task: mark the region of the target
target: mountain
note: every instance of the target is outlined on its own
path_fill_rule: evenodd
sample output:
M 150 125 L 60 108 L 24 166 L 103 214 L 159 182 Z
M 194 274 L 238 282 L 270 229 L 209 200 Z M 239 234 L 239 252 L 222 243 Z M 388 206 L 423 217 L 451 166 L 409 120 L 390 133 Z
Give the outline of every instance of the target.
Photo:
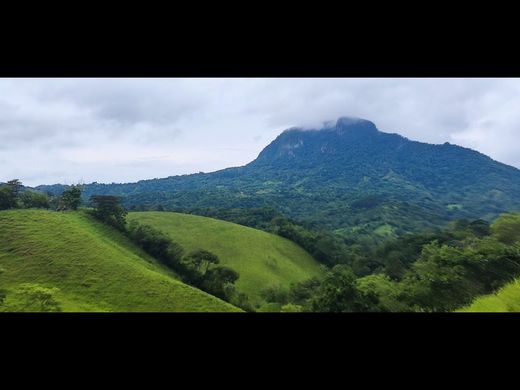
M 61 213 L 39 210 L 0 210 L 0 286 L 6 290 L 6 298 L 0 310 L 9 311 L 49 311 L 39 301 L 53 301 L 61 311 L 73 312 L 106 311 L 132 312 L 139 311 L 223 312 L 240 310 L 224 301 L 179 281 L 173 273 L 148 256 L 117 231 L 99 222 L 83 212 L 71 212 Z
M 105 184 L 93 183 L 85 186 L 84 196 L 88 198 L 91 194 L 110 194 L 124 196 L 126 205 L 131 208 L 161 206 L 173 210 L 251 208 L 271 206 L 289 217 L 318 228 L 324 228 L 346 235 L 374 236 L 384 238 L 415 230 L 441 226 L 449 220 L 459 218 L 479 218 L 491 220 L 502 212 L 520 209 L 520 170 L 498 162 L 476 151 L 447 143 L 436 145 L 413 141 L 399 135 L 382 132 L 371 121 L 344 117 L 317 129 L 292 128 L 283 132 L 250 163 L 242 167 L 230 168 L 211 173 L 175 176 L 126 184 Z M 63 185 L 51 186 L 39 186 L 40 190 L 58 193 L 63 190 Z
M 246 294 L 251 304 L 258 306 L 263 303 L 262 291 L 271 288 L 289 288 L 291 283 L 296 283 L 322 274 L 319 264 L 304 250 L 293 242 L 279 236 L 255 229 L 220 220 L 200 216 L 166 212 L 135 212 L 128 215 L 130 221 L 135 220 L 141 223 L 152 226 L 164 232 L 188 252 L 200 249 L 208 250 L 219 256 L 221 264 L 229 267 L 239 272 L 240 276 L 235 285 L 238 291 Z

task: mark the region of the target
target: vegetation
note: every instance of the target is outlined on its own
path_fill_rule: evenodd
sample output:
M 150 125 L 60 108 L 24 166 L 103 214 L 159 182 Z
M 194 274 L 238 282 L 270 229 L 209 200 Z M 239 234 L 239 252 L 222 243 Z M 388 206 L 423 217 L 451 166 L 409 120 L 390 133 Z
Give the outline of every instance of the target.
M 59 205 L 59 210 L 77 210 L 81 203 L 81 187 L 77 185 L 73 185 L 66 189 L 62 194 L 60 198 Z
M 126 210 L 121 205 L 121 197 L 112 196 L 92 195 L 90 200 L 94 207 L 92 214 L 101 221 L 114 227 L 119 230 L 124 231 L 126 226 L 126 220 L 125 218 L 127 214 Z
M 80 311 L 239 311 L 235 307 L 198 289 L 191 287 L 180 281 L 176 275 L 136 246 L 117 230 L 99 222 L 88 213 L 82 211 L 62 213 L 40 210 L 9 210 L 0 212 L 0 269 L 4 270 L 0 277 L 0 286 L 6 293 L 0 311 L 39 311 L 43 310 Z
M 60 196 L 53 196 L 49 194 L 24 187 L 22 183 L 17 179 L 13 179 L 4 184 L 0 184 L 0 210 L 5 210 L 17 208 L 26 208 L 24 209 L 35 208 L 60 210 L 76 210 L 81 203 L 81 188 L 78 186 L 72 186 L 64 190 Z
M 348 265 L 335 265 L 323 279 L 313 279 L 292 286 L 288 294 L 272 292 L 267 296 L 269 303 L 296 304 L 306 311 L 418 311 L 437 312 L 452 311 L 469 304 L 478 296 L 496 291 L 501 287 L 520 275 L 520 215 L 504 214 L 490 227 L 484 222 L 479 220 L 471 222 L 460 221 L 447 230 L 434 235 L 424 235 L 410 236 L 385 244 L 374 252 L 379 254 L 381 264 L 388 264 L 379 271 L 358 279 Z M 398 259 L 403 269 L 396 274 L 395 269 L 389 265 Z M 509 288 L 506 294 L 510 295 L 514 288 Z
M 50 197 L 46 194 L 30 190 L 28 190 L 20 195 L 20 200 L 21 208 L 33 208 L 50 209 Z
M 0 210 L 4 210 L 13 208 L 17 208 L 18 198 L 21 186 L 21 182 L 16 179 L 7 182 L 6 184 L 0 185 Z
M 217 265 L 220 263 L 218 256 L 206 250 L 197 250 L 184 257 L 184 249 L 161 231 L 151 226 L 140 224 L 135 220 L 130 222 L 129 227 L 125 231 L 128 237 L 145 251 L 160 262 L 174 271 L 185 282 L 211 294 L 245 309 L 252 310 L 245 296 L 239 296 L 233 287 L 240 274 L 227 267 Z
M 305 280 L 313 276 L 318 276 L 322 274 L 320 266 L 309 254 L 292 242 L 272 234 L 223 221 L 198 216 L 166 212 L 131 212 L 128 216 L 129 220 L 148 225 L 161 231 L 185 249 L 191 256 L 195 254 L 195 265 L 199 260 L 200 252 L 193 252 L 201 250 L 209 251 L 218 257 L 220 265 L 230 268 L 239 274 L 239 279 L 235 282 L 236 290 L 248 297 L 251 305 L 258 308 L 265 300 L 262 296 L 262 291 L 270 287 L 275 288 L 282 286 L 288 288 L 291 283 Z

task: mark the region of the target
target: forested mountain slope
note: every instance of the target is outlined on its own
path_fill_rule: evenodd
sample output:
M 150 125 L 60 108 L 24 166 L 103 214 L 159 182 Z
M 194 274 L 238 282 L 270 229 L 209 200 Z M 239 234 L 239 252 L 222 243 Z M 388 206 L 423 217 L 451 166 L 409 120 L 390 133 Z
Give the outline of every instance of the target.
M 226 209 L 272 206 L 289 217 L 342 234 L 363 234 L 383 237 L 397 235 L 409 231 L 439 226 L 449 219 L 466 218 L 491 220 L 501 213 L 520 209 L 520 170 L 496 161 L 476 151 L 450 144 L 435 145 L 412 141 L 399 135 L 380 132 L 371 121 L 341 117 L 337 122 L 316 130 L 290 129 L 285 131 L 261 152 L 257 159 L 243 167 L 231 168 L 211 173 L 176 176 L 127 184 L 88 184 L 84 189 L 85 200 L 92 194 L 110 194 L 124 196 L 124 203 L 131 208 L 151 208 L 160 206 L 170 210 L 188 210 L 208 208 Z M 61 193 L 63 185 L 38 187 L 52 193 Z

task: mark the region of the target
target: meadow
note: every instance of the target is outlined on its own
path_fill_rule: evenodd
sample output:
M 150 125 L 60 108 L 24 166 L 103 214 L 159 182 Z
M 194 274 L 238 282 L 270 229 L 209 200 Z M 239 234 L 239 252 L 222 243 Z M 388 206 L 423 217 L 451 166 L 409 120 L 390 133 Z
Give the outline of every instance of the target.
M 235 284 L 238 290 L 248 295 L 250 302 L 257 307 L 263 303 L 262 291 L 269 288 L 288 288 L 293 283 L 299 282 L 323 274 L 320 264 L 314 260 L 312 256 L 293 242 L 282 237 L 262 231 L 225 221 L 200 216 L 168 212 L 133 212 L 128 215 L 128 220 L 150 225 L 162 231 L 183 247 L 188 253 L 197 249 L 209 250 L 219 256 L 221 263 L 239 272 L 240 277 Z
M 112 228 L 97 221 L 83 211 L 58 212 L 28 209 L 0 211 L 0 286 L 7 294 L 0 311 L 40 311 L 50 300 L 59 311 L 83 311 L 154 312 L 158 311 L 173 312 L 218 312 L 239 311 L 241 310 L 219 299 L 179 281 L 174 273 L 157 262 L 134 245 L 124 236 Z

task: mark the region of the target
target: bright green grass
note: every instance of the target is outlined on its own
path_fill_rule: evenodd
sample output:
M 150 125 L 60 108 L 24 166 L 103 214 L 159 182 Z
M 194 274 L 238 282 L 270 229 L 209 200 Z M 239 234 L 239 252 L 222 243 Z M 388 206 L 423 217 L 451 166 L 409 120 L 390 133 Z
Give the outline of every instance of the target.
M 520 312 L 520 279 L 508 284 L 494 294 L 483 296 L 478 298 L 469 306 L 459 311 L 465 312 Z
M 3 272 L 0 276 L 0 288 L 7 290 L 7 297 L 0 310 L 17 310 L 16 291 L 23 283 L 36 284 L 46 288 L 59 288 L 56 297 L 63 311 L 211 311 L 238 311 L 235 307 L 212 296 L 178 281 L 171 272 L 157 263 L 137 248 L 118 232 L 98 222 L 82 212 L 56 212 L 37 210 L 0 211 L 0 267 Z
M 236 284 L 238 290 L 248 295 L 251 303 L 258 306 L 264 302 L 261 296 L 261 291 L 269 287 L 275 287 L 282 286 L 287 288 L 293 282 L 298 282 L 321 274 L 320 265 L 304 250 L 290 240 L 259 230 L 228 222 L 200 216 L 167 212 L 136 212 L 129 214 L 128 219 L 151 225 L 161 230 L 167 234 L 175 241 L 184 247 L 187 252 L 197 249 L 206 249 L 218 255 L 222 264 L 230 267 L 239 272 L 240 277 Z

